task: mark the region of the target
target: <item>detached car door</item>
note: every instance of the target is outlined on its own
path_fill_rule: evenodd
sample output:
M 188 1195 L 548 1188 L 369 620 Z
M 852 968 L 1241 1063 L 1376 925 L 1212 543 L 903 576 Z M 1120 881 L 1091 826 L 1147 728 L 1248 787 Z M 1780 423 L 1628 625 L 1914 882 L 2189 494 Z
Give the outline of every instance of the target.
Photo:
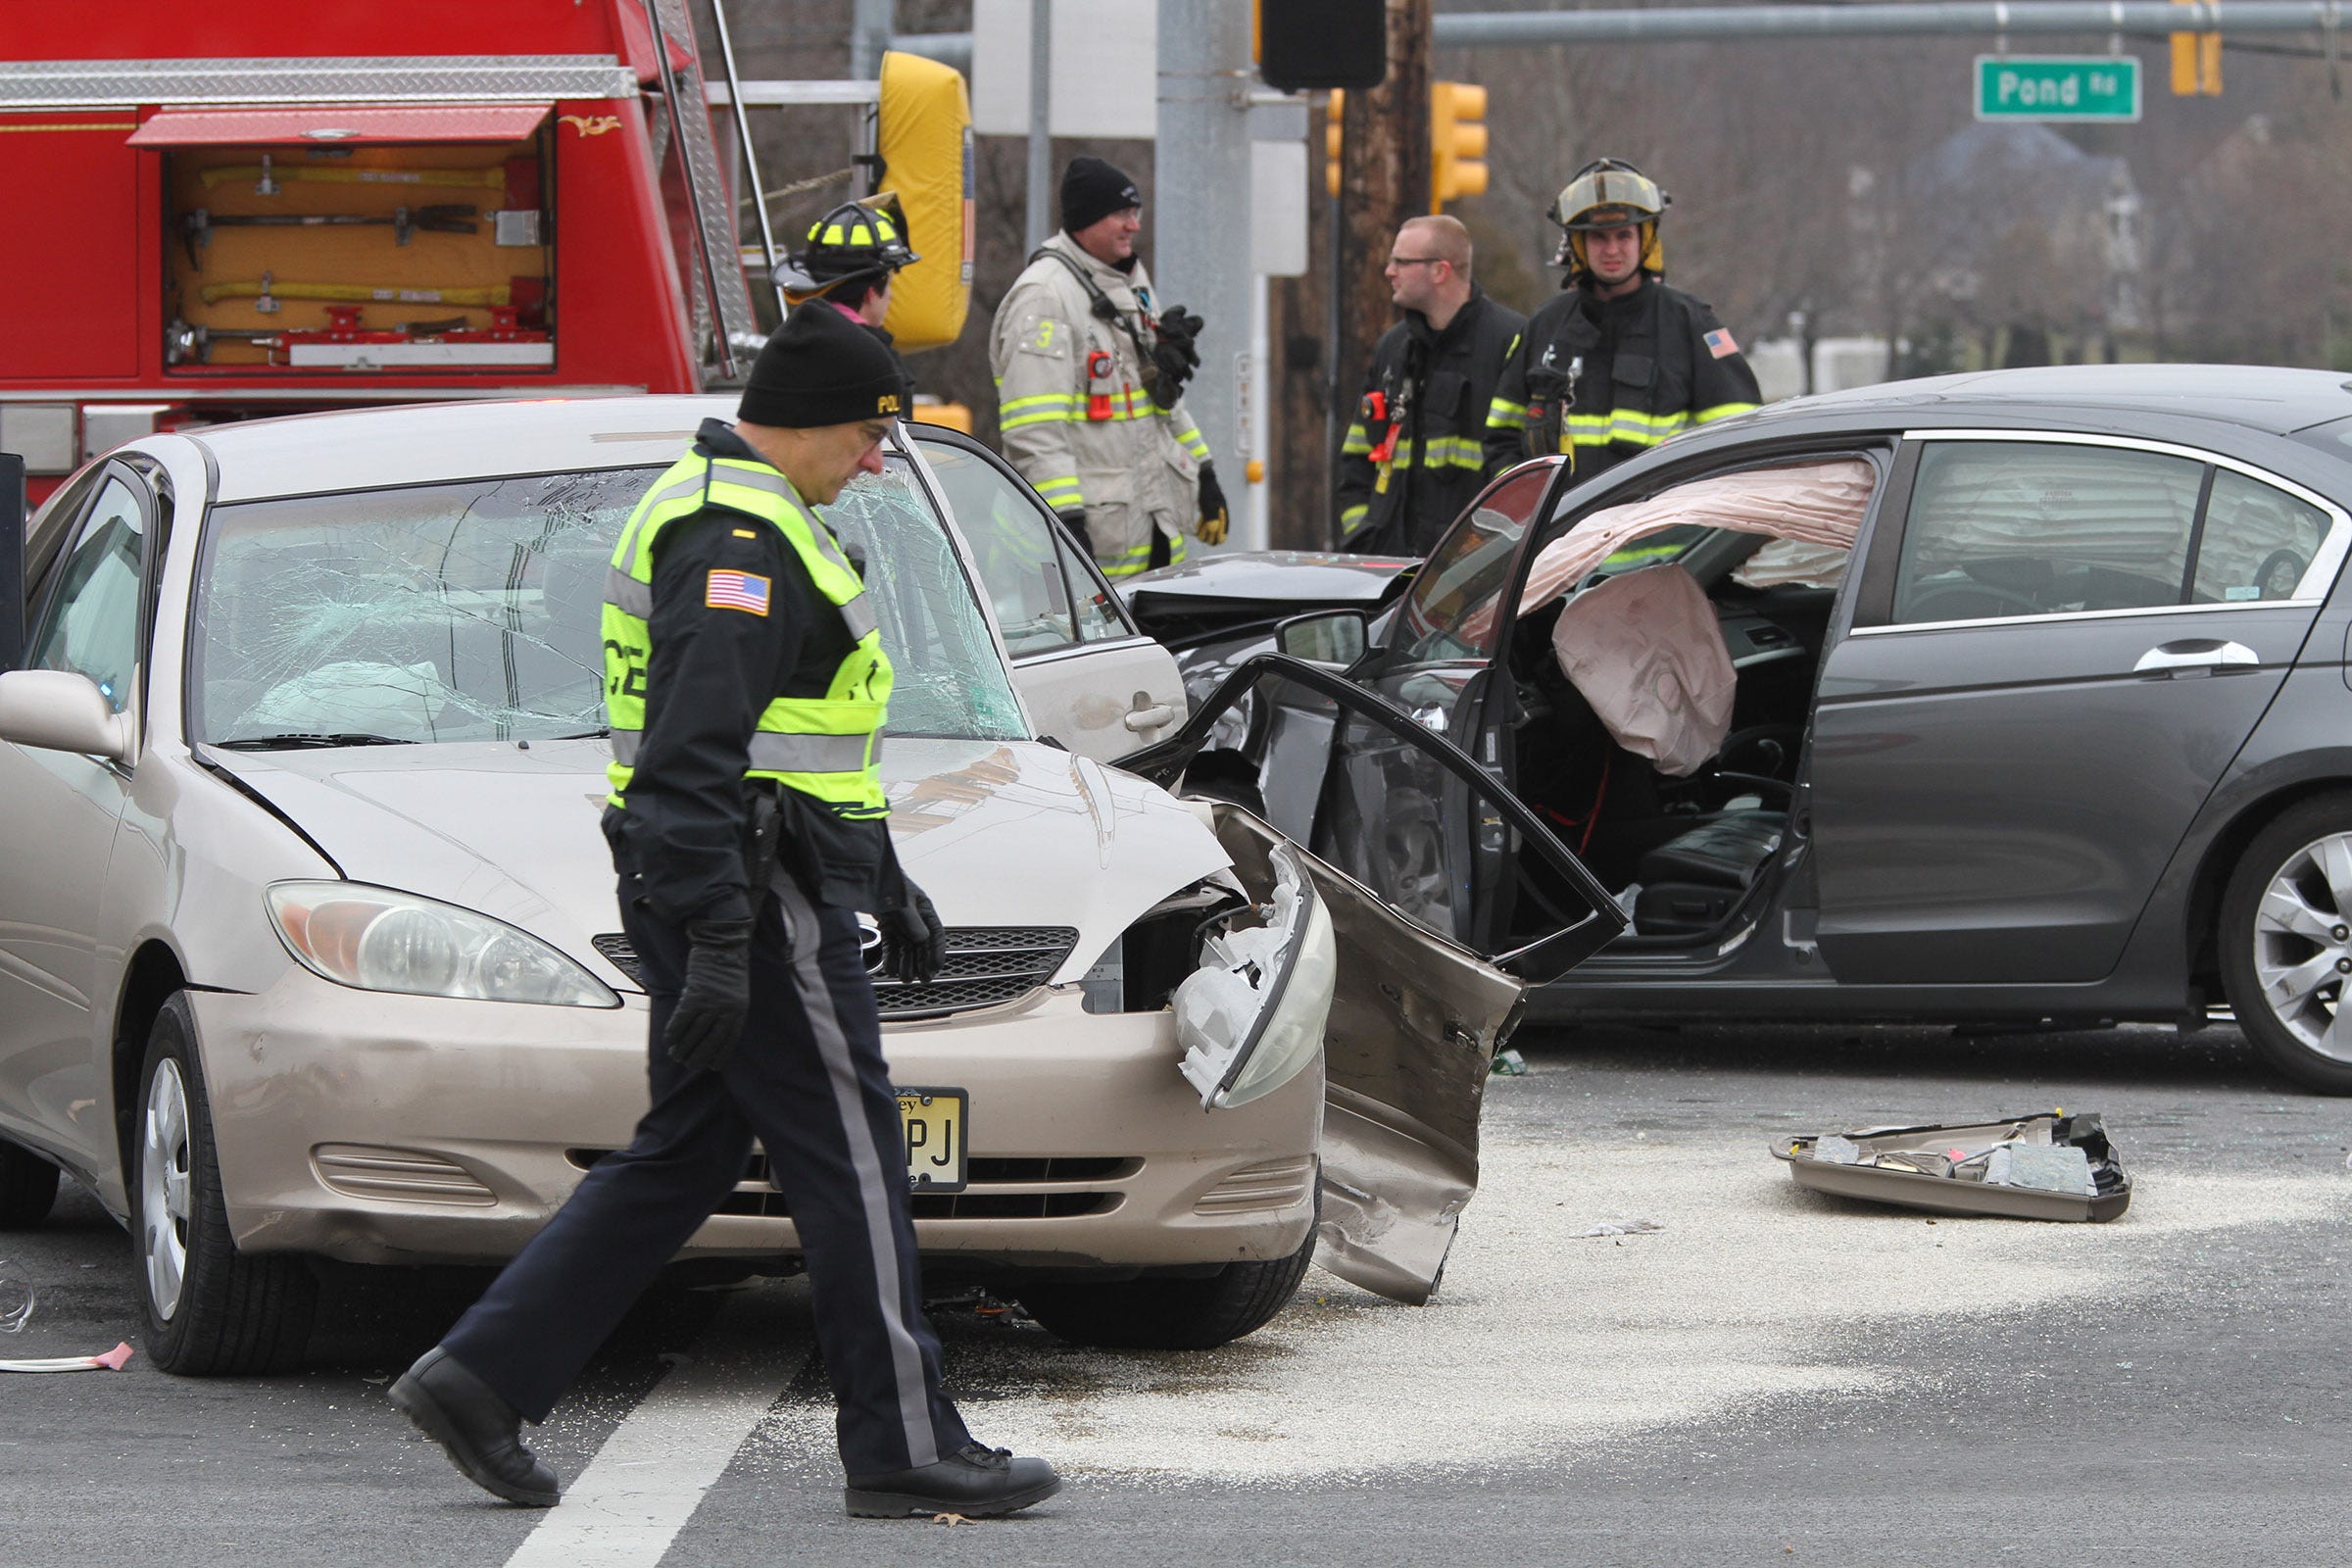
M 927 464 L 954 525 L 962 535 L 1004 637 L 1016 682 L 1041 733 L 1082 756 L 1105 762 L 1169 734 L 1184 720 L 1189 706 L 1174 655 L 1134 627 L 1126 607 L 1031 488 L 987 449 L 948 432 L 925 428 L 910 442 Z
M 1946 430 L 1907 434 L 1885 509 L 1868 541 L 1850 629 L 1826 659 L 1815 719 L 1811 771 L 1822 953 L 1839 982 L 1894 984 L 2089 982 L 2109 973 L 2186 828 L 2282 685 L 2352 538 L 2344 513 L 2313 492 L 2227 457 L 2168 444 L 2108 436 Z
M 1525 841 L 1571 890 L 1563 927 L 1512 952 L 1494 953 L 1457 938 L 1450 906 L 1403 906 L 1320 854 L 1301 855 L 1336 926 L 1337 981 L 1325 1040 L 1326 1106 L 1322 1147 L 1320 1266 L 1381 1294 L 1416 1302 L 1434 1292 L 1461 1211 L 1477 1187 L 1480 1111 L 1493 1053 L 1515 1025 L 1526 985 L 1551 979 L 1618 936 L 1627 920 L 1607 893 L 1533 812 L 1463 751 L 1389 701 L 1335 670 L 1280 655 L 1261 655 L 1239 665 L 1170 740 L 1122 760 L 1120 765 L 1183 794 L 1185 768 L 1210 743 L 1223 716 L 1246 702 L 1302 710 L 1319 704 L 1331 710 L 1338 738 L 1323 792 L 1327 810 L 1349 822 L 1376 815 L 1390 768 L 1354 766 L 1358 747 L 1375 747 L 1385 759 L 1412 756 L 1421 774 L 1444 778 L 1476 817 Z M 1220 840 L 1240 864 L 1264 855 L 1276 832 L 1251 812 L 1223 802 L 1215 806 Z

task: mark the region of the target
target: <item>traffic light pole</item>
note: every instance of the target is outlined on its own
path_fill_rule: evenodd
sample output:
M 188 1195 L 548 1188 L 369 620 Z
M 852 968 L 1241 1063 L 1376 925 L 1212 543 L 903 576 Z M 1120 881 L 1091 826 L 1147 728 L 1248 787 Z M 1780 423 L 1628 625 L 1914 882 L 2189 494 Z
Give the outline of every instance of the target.
M 1198 344 L 1201 364 L 1183 393 L 1185 405 L 1206 442 L 1233 513 L 1237 540 L 1258 530 L 1250 522 L 1264 487 L 1249 483 L 1250 440 L 1243 427 L 1242 413 L 1260 399 L 1261 368 L 1251 351 L 1256 289 L 1251 268 L 1251 162 L 1249 104 L 1254 78 L 1249 8 L 1220 0 L 1158 0 L 1158 108 L 1149 263 L 1161 306 L 1180 303 L 1204 318 Z

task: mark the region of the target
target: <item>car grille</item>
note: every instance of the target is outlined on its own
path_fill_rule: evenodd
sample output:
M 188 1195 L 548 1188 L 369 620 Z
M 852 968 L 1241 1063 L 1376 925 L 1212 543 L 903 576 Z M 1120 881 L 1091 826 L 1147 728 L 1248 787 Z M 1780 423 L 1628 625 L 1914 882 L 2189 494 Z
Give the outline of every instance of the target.
M 966 1188 L 957 1194 L 913 1194 L 909 1203 L 913 1218 L 950 1220 L 1068 1217 L 1111 1212 L 1123 1198 L 1117 1190 L 1091 1189 L 1025 1192 L 1022 1188 L 1052 1184 L 1058 1186 L 1125 1180 L 1143 1169 L 1142 1159 L 1118 1156 L 1074 1156 L 1070 1157 L 974 1157 L 969 1161 Z M 713 1210 L 715 1214 L 789 1218 L 787 1199 L 770 1185 L 765 1155 L 757 1150 L 750 1156 L 742 1182 Z M 565 1152 L 570 1163 L 584 1171 L 612 1152 L 604 1150 L 575 1149 Z
M 1078 936 L 1075 927 L 956 927 L 949 929 L 941 973 L 930 986 L 910 987 L 875 974 L 873 983 L 880 1015 L 888 1020 L 933 1017 L 1013 1002 L 1046 983 L 1068 956 Z M 597 934 L 591 941 L 598 952 L 634 982 L 643 985 L 635 951 L 624 933 Z M 879 962 L 879 946 L 868 946 L 869 974 Z
M 1195 1201 L 1195 1214 L 1212 1218 L 1280 1210 L 1306 1201 L 1312 1194 L 1316 1176 L 1316 1162 L 1312 1155 L 1261 1163 L 1233 1172 Z

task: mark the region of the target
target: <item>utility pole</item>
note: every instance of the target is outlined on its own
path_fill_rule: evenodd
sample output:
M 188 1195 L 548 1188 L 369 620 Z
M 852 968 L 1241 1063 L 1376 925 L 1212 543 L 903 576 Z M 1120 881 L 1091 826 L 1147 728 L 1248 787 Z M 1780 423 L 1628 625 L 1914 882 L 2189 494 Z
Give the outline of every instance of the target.
M 1337 271 L 1331 282 L 1335 318 L 1330 345 L 1335 367 L 1334 403 L 1339 428 L 1346 428 L 1375 342 L 1396 318 L 1382 268 L 1398 224 L 1405 219 L 1431 211 L 1430 99 L 1433 0 L 1387 0 L 1387 77 L 1379 87 L 1347 93 L 1344 109 Z

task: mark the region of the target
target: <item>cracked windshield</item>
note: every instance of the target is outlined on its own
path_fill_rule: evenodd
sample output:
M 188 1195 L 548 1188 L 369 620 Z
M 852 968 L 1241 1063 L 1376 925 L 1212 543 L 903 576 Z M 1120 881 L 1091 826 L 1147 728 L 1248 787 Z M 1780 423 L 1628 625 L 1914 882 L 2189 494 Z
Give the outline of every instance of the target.
M 191 721 L 199 739 L 228 747 L 552 739 L 603 729 L 600 615 L 609 558 L 626 519 L 659 468 L 520 476 L 225 506 L 215 512 L 197 612 Z M 894 457 L 884 475 L 859 477 L 823 514 L 866 579 L 896 674 L 888 734 L 1008 740 L 1026 733 L 1003 664 L 951 546 L 905 463 Z

